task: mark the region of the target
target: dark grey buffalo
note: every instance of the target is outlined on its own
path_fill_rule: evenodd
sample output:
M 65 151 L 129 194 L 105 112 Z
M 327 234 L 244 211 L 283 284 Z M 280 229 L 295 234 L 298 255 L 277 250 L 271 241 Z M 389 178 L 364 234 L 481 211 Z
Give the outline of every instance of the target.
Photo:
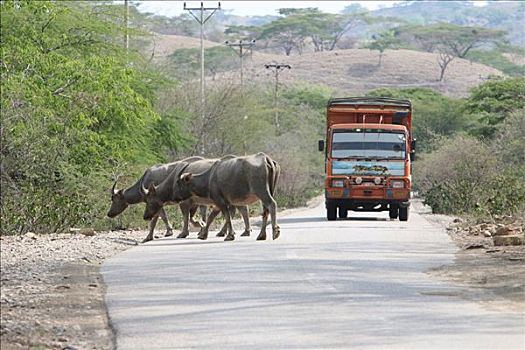
M 182 161 L 173 167 L 171 172 L 167 178 L 158 185 L 151 183 L 148 187 L 144 186 L 141 191 L 146 203 L 146 209 L 144 215 L 144 220 L 151 220 L 158 216 L 162 211 L 164 205 L 171 204 L 189 202 L 193 205 L 214 205 L 213 200 L 206 196 L 193 195 L 191 194 L 182 198 L 176 188 L 177 181 L 184 172 L 204 173 L 213 167 L 219 160 L 217 159 L 203 159 L 192 162 L 186 162 Z M 245 204 L 241 204 L 230 207 L 229 210 L 233 214 L 237 208 L 243 217 L 245 228 L 242 236 L 250 236 L 251 230 L 249 220 L 248 209 Z M 229 226 L 225 224 L 217 236 L 226 236 Z M 223 158 L 226 159 L 237 158 L 230 155 Z M 187 237 L 182 233 L 177 237 L 182 238 Z
M 158 186 L 151 185 L 147 191 L 145 217 L 152 217 L 158 213 L 161 207 L 159 204 L 170 200 L 182 201 L 188 198 L 195 197 L 202 198 L 208 203 L 214 205 L 214 209 L 207 219 L 206 225 L 199 234 L 199 239 L 207 239 L 209 227 L 218 213 L 222 212 L 226 220 L 227 232 L 226 240 L 233 240 L 235 236 L 231 222 L 231 206 L 245 206 L 261 200 L 263 207 L 263 219 L 261 231 L 256 240 L 266 240 L 266 227 L 269 213 L 271 215 L 273 239 L 277 239 L 281 235 L 276 219 L 277 206 L 273 197 L 280 170 L 279 164 L 263 153 L 242 157 L 229 157 L 218 160 L 207 170 L 200 172 L 193 169 L 192 164 L 185 165 L 179 164 L 180 169 Z M 181 176 L 174 176 L 180 172 Z
M 187 164 L 205 159 L 201 157 L 191 157 L 176 162 L 153 166 L 147 169 L 141 178 L 133 185 L 125 189 L 117 190 L 116 187 L 118 177 L 111 190 L 111 199 L 112 203 L 107 216 L 111 218 L 115 217 L 124 211 L 130 205 L 145 202 L 145 198 L 140 189 L 144 186 L 149 186 L 152 184 L 159 184 L 168 177 L 172 170 L 176 168 L 179 163 Z M 202 223 L 194 221 L 192 218 L 198 208 L 190 199 L 180 203 L 180 207 L 184 220 L 183 228 L 181 234 L 187 236 L 189 232 L 189 222 L 196 227 L 200 227 L 204 226 Z M 168 220 L 165 210 L 162 208 L 149 224 L 149 233 L 143 241 L 144 243 L 153 239 L 153 234 L 159 215 L 166 225 L 166 232 L 165 236 L 169 236 L 173 235 L 173 229 Z M 205 219 L 206 213 L 206 207 L 201 207 L 201 214 Z

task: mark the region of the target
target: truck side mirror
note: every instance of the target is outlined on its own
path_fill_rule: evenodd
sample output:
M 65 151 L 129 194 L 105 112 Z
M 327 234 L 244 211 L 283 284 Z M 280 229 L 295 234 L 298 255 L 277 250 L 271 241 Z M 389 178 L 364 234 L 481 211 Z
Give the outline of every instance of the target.
M 410 158 L 411 161 L 415 161 L 416 159 L 416 155 L 415 151 L 412 150 L 409 154 Z
M 411 143 L 411 150 L 414 151 L 416 150 L 417 140 L 415 139 L 413 139 Z
M 324 150 L 325 143 L 324 145 L 324 140 L 319 140 L 318 143 L 318 150 L 321 152 L 325 151 Z

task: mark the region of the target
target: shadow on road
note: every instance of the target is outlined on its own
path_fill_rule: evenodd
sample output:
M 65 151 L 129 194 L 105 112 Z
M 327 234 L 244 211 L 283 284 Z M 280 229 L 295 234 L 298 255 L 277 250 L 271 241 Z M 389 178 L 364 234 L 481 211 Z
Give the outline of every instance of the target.
M 294 218 L 279 218 L 278 221 L 280 223 L 295 223 L 316 222 L 329 222 L 325 217 L 296 217 Z M 344 219 L 337 219 L 337 221 L 389 221 L 391 220 L 386 218 L 370 217 L 349 217 Z
M 218 241 L 214 240 L 215 241 L 207 240 L 200 240 L 196 238 L 191 238 L 181 239 L 173 238 L 171 239 L 162 239 L 162 242 L 170 242 L 168 243 L 151 243 L 141 244 L 144 246 L 158 246 L 175 245 L 179 246 L 180 245 L 196 245 L 217 244 L 221 244 L 228 243 L 222 240 Z

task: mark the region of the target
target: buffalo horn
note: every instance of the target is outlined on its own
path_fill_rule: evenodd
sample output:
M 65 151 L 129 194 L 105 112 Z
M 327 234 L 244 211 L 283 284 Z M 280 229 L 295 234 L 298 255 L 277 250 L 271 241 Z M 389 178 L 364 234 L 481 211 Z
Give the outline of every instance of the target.
M 118 180 L 121 175 L 117 175 L 116 179 L 113 185 L 111 190 L 111 194 L 116 194 L 116 192 L 117 192 L 115 188 L 116 188 L 116 183 L 117 185 Z

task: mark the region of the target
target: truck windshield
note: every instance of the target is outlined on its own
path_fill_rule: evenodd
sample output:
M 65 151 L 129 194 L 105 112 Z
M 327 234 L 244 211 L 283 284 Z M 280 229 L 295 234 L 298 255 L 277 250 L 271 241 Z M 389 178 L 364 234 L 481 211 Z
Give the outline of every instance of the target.
M 332 143 L 332 157 L 336 158 L 395 159 L 405 159 L 406 145 L 405 133 L 382 132 L 363 130 L 361 131 L 335 130 L 333 134 Z

